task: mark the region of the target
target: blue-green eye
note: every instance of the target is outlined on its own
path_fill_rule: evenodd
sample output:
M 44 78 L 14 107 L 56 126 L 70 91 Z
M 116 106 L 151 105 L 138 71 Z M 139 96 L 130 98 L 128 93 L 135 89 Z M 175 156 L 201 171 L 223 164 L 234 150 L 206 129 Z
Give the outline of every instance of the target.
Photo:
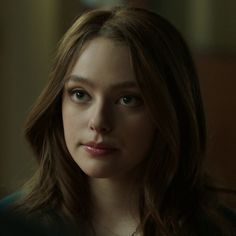
M 134 95 L 128 95 L 124 96 L 119 99 L 119 103 L 122 105 L 129 107 L 136 107 L 140 106 L 143 102 L 142 98 L 138 96 Z
M 90 100 L 90 95 L 85 91 L 81 89 L 74 89 L 70 91 L 70 94 L 73 100 L 75 100 L 77 102 L 86 102 Z

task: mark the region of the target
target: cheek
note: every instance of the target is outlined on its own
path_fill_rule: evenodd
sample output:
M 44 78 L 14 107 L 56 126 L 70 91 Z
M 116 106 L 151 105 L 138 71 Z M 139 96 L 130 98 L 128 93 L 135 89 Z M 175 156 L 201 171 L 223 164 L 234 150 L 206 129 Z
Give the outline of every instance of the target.
M 155 136 L 155 130 L 156 130 L 154 125 L 151 121 L 148 116 L 144 115 L 143 116 L 135 117 L 136 118 L 129 122 L 128 123 L 124 129 L 123 133 L 125 141 L 125 145 L 129 150 L 132 154 L 139 155 L 141 159 L 142 158 L 149 153 L 152 144 Z
M 141 150 L 144 150 L 149 149 L 151 143 L 152 143 L 154 136 L 154 127 L 151 127 L 144 124 L 142 124 L 135 129 L 129 135 L 129 139 L 133 146 L 137 147 Z
M 123 123 L 127 123 L 126 124 L 124 129 L 126 134 L 126 131 L 129 135 L 133 136 L 133 139 L 138 141 L 139 140 L 144 141 L 144 138 L 147 139 L 151 140 L 153 135 L 155 131 L 155 127 L 150 118 L 144 113 L 145 114 L 140 114 L 131 118 L 126 122 Z
M 76 121 L 80 120 L 78 119 L 78 115 L 72 107 L 65 101 L 62 105 L 62 115 L 64 134 L 66 143 L 69 149 L 72 144 L 72 141 L 75 140 L 77 131 L 79 127 L 78 128 L 79 123 Z

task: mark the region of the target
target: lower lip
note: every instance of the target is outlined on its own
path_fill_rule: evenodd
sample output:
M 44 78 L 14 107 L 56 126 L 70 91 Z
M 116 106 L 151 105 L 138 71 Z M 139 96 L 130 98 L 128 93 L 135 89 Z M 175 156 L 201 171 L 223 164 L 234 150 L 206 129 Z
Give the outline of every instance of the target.
M 94 156 L 102 156 L 111 154 L 115 152 L 115 149 L 101 148 L 97 148 L 89 146 L 84 145 L 86 146 L 84 146 L 85 151 L 86 151 L 90 154 Z

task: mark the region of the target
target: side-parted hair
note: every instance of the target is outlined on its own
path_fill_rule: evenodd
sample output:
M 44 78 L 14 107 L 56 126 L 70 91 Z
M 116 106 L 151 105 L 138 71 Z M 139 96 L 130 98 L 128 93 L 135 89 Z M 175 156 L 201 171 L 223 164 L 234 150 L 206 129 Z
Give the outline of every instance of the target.
M 75 223 L 81 221 L 89 223 L 91 218 L 90 201 L 88 185 L 85 175 L 74 161 L 66 148 L 62 122 L 62 95 L 67 76 L 71 71 L 79 55 L 84 43 L 96 37 L 103 37 L 126 44 L 130 51 L 132 65 L 138 85 L 141 91 L 150 114 L 155 123 L 158 130 L 152 153 L 145 163 L 140 192 L 140 230 L 144 236 L 151 235 L 195 235 L 191 232 L 196 232 L 199 213 L 204 211 L 207 205 L 202 168 L 202 164 L 206 151 L 206 129 L 203 105 L 200 92 L 199 83 L 190 53 L 181 35 L 169 22 L 159 15 L 143 9 L 118 7 L 108 10 L 95 10 L 85 13 L 76 20 L 60 42 L 48 84 L 32 109 L 27 119 L 25 129 L 25 135 L 35 154 L 39 165 L 37 172 L 28 185 L 25 195 L 18 207 L 28 215 L 45 214 L 52 211 L 63 218 Z

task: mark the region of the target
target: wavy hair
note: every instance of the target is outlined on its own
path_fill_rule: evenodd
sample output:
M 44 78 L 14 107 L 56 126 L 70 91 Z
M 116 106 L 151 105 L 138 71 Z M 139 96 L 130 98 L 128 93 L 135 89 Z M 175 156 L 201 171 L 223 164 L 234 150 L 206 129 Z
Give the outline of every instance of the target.
M 143 9 L 118 7 L 108 10 L 95 10 L 85 13 L 76 20 L 60 42 L 48 84 L 33 107 L 27 119 L 25 127 L 25 135 L 38 161 L 38 170 L 27 186 L 25 196 L 17 206 L 27 215 L 42 214 L 53 211 L 63 218 L 75 223 L 81 221 L 89 223 L 91 218 L 89 191 L 86 177 L 72 158 L 66 147 L 62 125 L 61 102 L 65 79 L 73 67 L 85 42 L 95 37 L 104 37 L 126 44 L 130 51 L 132 64 L 138 85 L 143 95 L 150 114 L 156 125 L 158 132 L 151 156 L 145 165 L 139 199 L 140 219 L 140 230 L 144 236 L 155 235 L 188 235 L 196 229 L 194 225 L 201 210 L 206 204 L 202 166 L 206 150 L 206 128 L 204 112 L 198 80 L 193 62 L 187 46 L 179 32 L 165 19 L 159 15 Z

